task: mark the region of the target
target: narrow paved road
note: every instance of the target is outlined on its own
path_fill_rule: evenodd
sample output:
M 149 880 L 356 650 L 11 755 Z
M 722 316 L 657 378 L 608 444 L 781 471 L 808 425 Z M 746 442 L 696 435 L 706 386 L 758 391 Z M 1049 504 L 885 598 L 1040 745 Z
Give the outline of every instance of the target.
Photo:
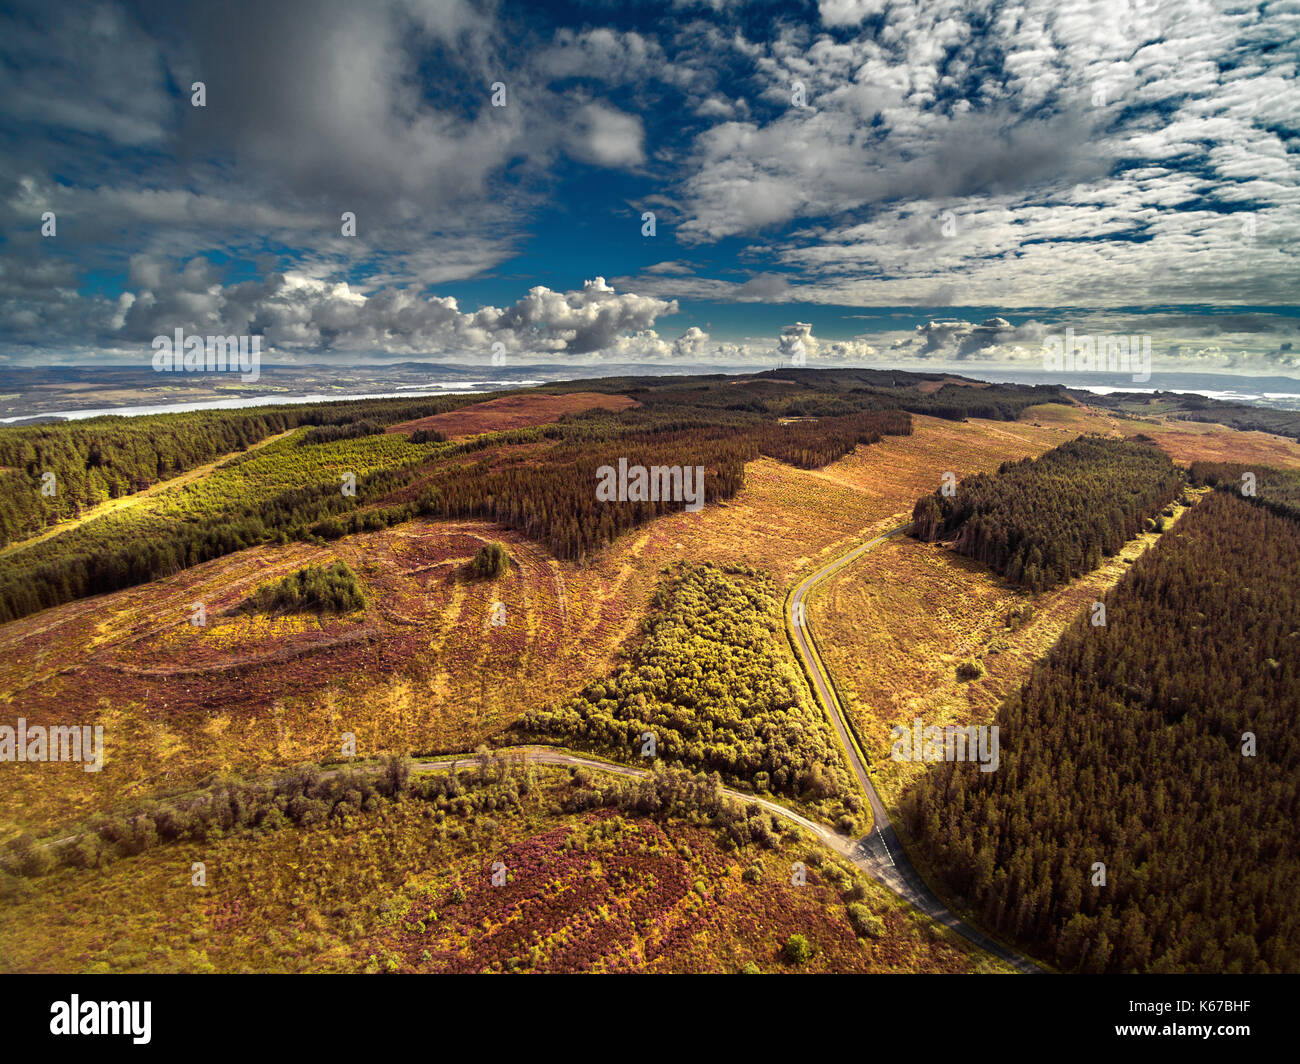
M 836 846 L 872 877 L 902 896 L 919 910 L 1027 974 L 1041 971 L 1033 963 L 998 944 L 951 913 L 926 885 L 909 861 L 870 778 L 864 755 L 857 743 L 810 632 L 807 599 L 813 588 L 869 550 L 906 531 L 911 526 L 903 525 L 864 543 L 822 568 L 798 585 L 789 600 L 787 622 L 794 642 L 817 694 L 841 741 L 852 769 L 867 795 L 873 820 L 869 834 L 848 847 Z

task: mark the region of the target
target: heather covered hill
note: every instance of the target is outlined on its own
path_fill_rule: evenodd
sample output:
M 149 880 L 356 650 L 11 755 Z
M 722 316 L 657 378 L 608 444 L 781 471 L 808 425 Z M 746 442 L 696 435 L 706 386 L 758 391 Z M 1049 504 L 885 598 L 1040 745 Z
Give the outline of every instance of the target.
M 628 781 L 586 769 L 537 769 L 505 757 L 468 758 L 459 772 L 414 772 L 398 759 L 364 770 L 327 771 L 308 765 L 269 779 L 222 778 L 199 792 L 95 818 L 72 842 L 49 851 L 26 839 L 0 850 L 0 901 L 11 918 L 0 925 L 0 970 L 30 972 L 654 972 L 1003 971 L 1004 965 L 914 910 L 785 819 L 725 795 L 714 778 L 661 768 L 652 777 Z M 202 860 L 207 880 L 200 891 L 175 870 Z M 804 883 L 790 883 L 795 861 L 804 868 Z
M 804 468 L 819 468 L 887 436 L 911 433 L 911 409 L 947 417 L 984 416 L 1014 419 L 1030 404 L 1061 398 L 1060 390 L 997 386 L 978 389 L 945 384 L 932 394 L 917 389 L 926 377 L 895 388 L 866 385 L 859 371 L 794 371 L 794 380 L 756 376 L 644 380 L 620 393 L 627 379 L 575 383 L 486 401 L 467 396 L 414 400 L 380 400 L 265 408 L 241 412 L 160 415 L 138 419 L 105 418 L 73 424 L 0 429 L 0 537 L 22 537 L 106 498 L 128 494 L 195 464 L 296 427 L 299 431 L 220 465 L 208 476 L 11 551 L 0 568 L 0 623 L 79 598 L 129 587 L 247 547 L 296 539 L 314 542 L 397 525 L 417 516 L 488 519 L 523 532 L 562 559 L 583 560 L 632 528 L 685 505 L 683 499 L 601 501 L 593 492 L 597 470 L 622 458 L 649 466 L 705 468 L 705 502 L 729 499 L 743 486 L 745 464 L 765 454 Z M 531 395 L 549 406 L 550 423 L 489 431 L 452 443 L 430 425 L 444 415 L 472 427 L 490 428 L 501 403 L 517 403 Z M 59 489 L 49 502 L 40 492 L 47 471 Z M 409 437 L 393 428 L 422 426 Z

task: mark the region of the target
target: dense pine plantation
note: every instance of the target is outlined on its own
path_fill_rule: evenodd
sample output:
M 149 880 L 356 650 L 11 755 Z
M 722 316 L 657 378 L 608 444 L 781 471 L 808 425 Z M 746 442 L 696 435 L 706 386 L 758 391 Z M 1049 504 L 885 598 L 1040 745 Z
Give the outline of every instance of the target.
M 1246 498 L 1250 502 L 1263 506 L 1282 516 L 1300 518 L 1300 472 L 1263 467 L 1223 463 L 1195 462 L 1190 466 L 1189 477 L 1192 483 L 1199 486 L 1207 486 Z M 1247 473 L 1254 476 L 1253 495 L 1243 495 L 1244 477 Z
M 748 569 L 685 564 L 658 591 L 642 639 L 615 673 L 558 707 L 526 713 L 519 727 L 527 738 L 545 737 L 603 753 L 623 761 L 640 761 L 646 732 L 654 733 L 657 758 L 723 774 L 723 778 L 764 791 L 796 797 L 853 815 L 859 810 L 836 739 L 824 717 L 809 702 L 801 679 L 792 667 L 773 660 L 772 640 L 780 638 L 781 597 L 769 576 Z
M 1097 568 L 1103 557 L 1113 555 L 1179 493 L 1183 477 L 1164 452 L 1146 443 L 1083 436 L 1037 458 L 1005 463 L 996 474 L 979 474 L 962 481 L 951 497 L 940 490 L 917 501 L 913 514 L 913 535 L 927 542 L 955 537 L 954 549 L 989 566 L 1012 582 L 1037 593 Z
M 756 440 L 759 452 L 803 469 L 810 469 L 822 467 L 850 452 L 858 444 L 868 445 L 876 443 L 885 435 L 911 435 L 911 418 L 905 411 L 873 411 L 836 417 L 804 420 L 784 424 L 767 421 Z
M 1021 691 L 1000 709 L 1001 766 L 990 774 L 961 763 L 942 763 L 903 799 L 905 821 L 952 892 L 966 901 L 990 929 L 1016 940 L 1064 969 L 1097 972 L 1251 972 L 1300 970 L 1300 749 L 1295 720 L 1300 693 L 1300 524 L 1223 493 L 1211 493 L 1138 561 L 1107 598 L 1108 625 L 1094 628 L 1083 616 L 1068 630 Z M 1250 732 L 1258 743 L 1256 756 L 1243 756 L 1243 734 Z M 1093 886 L 1093 862 L 1106 865 L 1106 886 Z
M 565 442 L 551 446 L 541 457 L 526 452 L 515 458 L 507 454 L 478 462 L 452 460 L 431 468 L 428 476 L 397 497 L 431 492 L 434 515 L 446 518 L 483 518 L 517 530 L 546 545 L 559 559 L 580 560 L 632 528 L 661 515 L 684 509 L 680 499 L 610 503 L 597 500 L 595 488 L 601 466 L 616 467 L 621 457 L 631 465 L 704 467 L 704 501 L 711 503 L 731 497 L 744 486 L 744 464 L 758 456 L 754 444 L 718 427 L 659 433 L 636 433 L 602 442 L 592 439 L 580 444 Z

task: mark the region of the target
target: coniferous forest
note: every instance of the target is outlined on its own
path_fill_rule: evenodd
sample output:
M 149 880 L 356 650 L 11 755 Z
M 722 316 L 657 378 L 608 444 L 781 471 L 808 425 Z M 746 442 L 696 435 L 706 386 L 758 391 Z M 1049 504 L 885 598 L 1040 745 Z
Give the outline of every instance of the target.
M 383 426 L 464 406 L 477 396 L 450 396 L 433 399 L 270 406 L 237 411 L 200 411 L 127 417 L 110 415 L 80 421 L 0 428 L 0 547 L 40 531 L 42 527 L 76 516 L 87 507 L 139 491 L 231 452 L 241 451 L 266 438 L 303 425 L 320 426 L 304 442 L 313 443 L 383 431 Z M 42 476 L 52 474 L 51 491 L 41 492 Z
M 902 799 L 905 821 L 948 888 L 989 927 L 1069 972 L 1295 972 L 1300 966 L 1300 749 L 1295 726 L 1300 682 L 1300 524 L 1221 491 L 1205 497 L 1135 565 L 1106 597 L 1107 625 L 1080 617 L 997 716 L 1002 750 L 999 771 L 984 774 L 963 763 L 941 763 Z M 1098 865 L 1104 865 L 1105 885 L 1097 885 Z
M 1194 462 L 1189 469 L 1189 479 L 1196 486 L 1207 486 L 1244 498 L 1248 501 L 1268 508 L 1279 515 L 1300 518 L 1300 472 L 1264 467 L 1225 463 Z
M 1181 491 L 1184 477 L 1164 452 L 1146 443 L 1083 436 L 1036 458 L 1004 463 L 996 474 L 979 474 L 962 481 L 951 496 L 941 489 L 915 503 L 912 534 L 925 541 L 955 539 L 953 548 L 1001 573 L 1007 580 L 1037 593 L 1097 568 L 1103 557 L 1112 556 Z
M 75 599 L 128 587 L 261 543 L 299 539 L 317 541 L 383 528 L 419 516 L 492 519 L 544 543 L 557 557 L 580 561 L 632 527 L 684 506 L 684 500 L 601 502 L 593 492 L 599 468 L 626 458 L 630 464 L 705 467 L 704 502 L 728 498 L 743 488 L 744 464 L 764 454 L 808 469 L 824 465 L 884 436 L 911 433 L 909 409 L 942 417 L 991 416 L 1014 419 L 1029 405 L 1059 398 L 1061 389 L 1004 385 L 978 389 L 947 384 L 927 395 L 913 387 L 931 376 L 875 371 L 792 370 L 779 378 L 631 378 L 549 386 L 553 393 L 575 388 L 626 393 L 640 405 L 621 412 L 596 411 L 567 415 L 556 423 L 445 441 L 437 431 L 385 432 L 386 428 L 483 400 L 482 396 L 340 402 L 134 418 L 107 417 L 72 423 L 0 429 L 0 535 L 19 540 L 98 502 L 169 478 L 186 469 L 296 427 L 308 428 L 227 461 L 201 481 L 162 493 L 132 509 L 99 517 L 44 541 L 16 545 L 0 567 L 0 623 Z M 57 493 L 43 496 L 40 477 L 52 471 Z M 340 490 L 346 476 L 354 478 L 352 494 Z

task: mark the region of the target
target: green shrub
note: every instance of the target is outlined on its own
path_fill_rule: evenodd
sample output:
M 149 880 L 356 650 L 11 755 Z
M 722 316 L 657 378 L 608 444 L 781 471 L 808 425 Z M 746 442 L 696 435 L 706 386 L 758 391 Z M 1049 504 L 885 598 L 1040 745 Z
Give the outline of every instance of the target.
M 957 669 L 956 674 L 959 681 L 966 682 L 981 678 L 984 674 L 984 669 L 981 663 L 973 659 L 969 659 L 960 664 Z
M 850 922 L 857 934 L 862 937 L 878 939 L 884 936 L 885 932 L 884 924 L 880 917 L 870 911 L 865 904 L 855 901 L 846 906 Z
M 784 948 L 784 954 L 787 960 L 796 964 L 804 964 L 812 957 L 812 947 L 803 935 L 796 933 L 790 936 Z
M 1007 627 L 1013 629 L 1018 629 L 1031 620 L 1034 612 L 1032 604 L 1026 602 L 1012 608 L 1009 612 L 1007 620 Z
M 472 579 L 496 579 L 508 572 L 512 560 L 502 544 L 494 542 L 483 545 L 476 553 L 468 566 L 468 573 Z
M 42 876 L 53 868 L 55 860 L 48 847 L 42 845 L 28 834 L 20 837 L 11 844 L 9 861 L 5 862 L 19 875 L 31 878 Z
M 106 859 L 99 837 L 91 833 L 84 833 L 64 856 L 64 861 L 73 867 L 86 869 L 91 868 L 98 868 Z
M 839 817 L 836 822 L 836 829 L 842 834 L 857 838 L 861 833 L 861 826 L 858 819 L 848 814 L 844 814 Z

